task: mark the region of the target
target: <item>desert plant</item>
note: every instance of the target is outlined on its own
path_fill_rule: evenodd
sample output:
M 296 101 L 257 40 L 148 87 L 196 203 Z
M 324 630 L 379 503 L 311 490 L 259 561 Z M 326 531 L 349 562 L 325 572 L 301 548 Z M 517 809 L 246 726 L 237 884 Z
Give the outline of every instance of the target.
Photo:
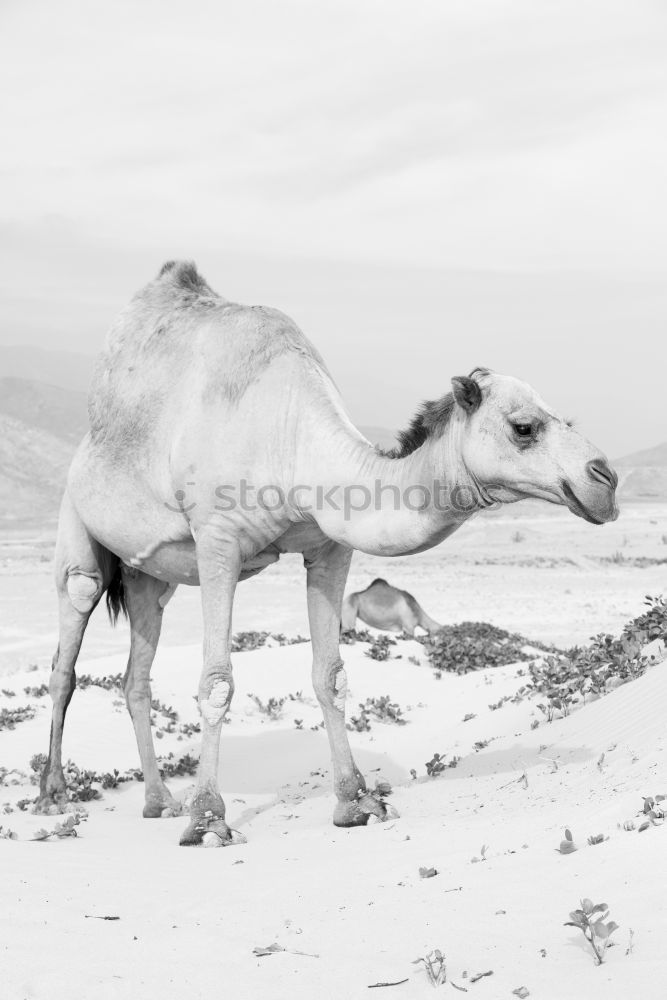
M 0 765 L 0 786 L 12 784 L 13 785 L 17 785 L 21 783 L 21 778 L 26 776 L 16 769 L 9 769 Z M 14 777 L 10 779 L 10 775 L 14 775 Z
M 489 745 L 493 738 L 485 739 L 474 741 L 473 748 L 476 753 L 484 749 Z
M 495 711 L 500 709 L 502 707 L 508 702 L 512 700 L 512 696 L 507 695 L 501 697 L 496 703 L 492 703 L 488 706 L 491 711 Z
M 181 724 L 179 728 L 179 734 L 186 737 L 190 737 L 201 732 L 201 726 L 199 722 L 187 722 Z
M 239 652 L 253 650 L 264 646 L 270 635 L 269 631 L 243 631 L 233 635 L 231 642 L 231 652 Z
M 151 709 L 155 715 L 150 718 L 153 725 L 157 725 L 157 720 L 155 716 L 160 715 L 166 720 L 166 724 L 161 725 L 159 728 L 161 732 L 173 733 L 176 732 L 176 725 L 178 721 L 178 714 L 171 706 L 167 706 L 165 703 L 156 698 L 151 698 Z
M 402 710 L 398 704 L 391 701 L 390 695 L 367 698 L 365 703 L 359 703 L 360 715 L 352 717 L 347 725 L 348 729 L 360 732 L 368 731 L 372 728 L 370 722 L 371 718 L 381 722 L 402 725 L 406 724 L 406 720 L 402 716 Z
M 36 831 L 32 839 L 36 841 L 44 841 L 52 838 L 63 839 L 70 837 L 77 837 L 77 832 L 76 828 L 80 823 L 82 818 L 87 818 L 79 813 L 70 813 L 62 822 L 56 823 L 55 827 L 51 830 L 47 830 L 42 828 Z
M 370 713 L 361 702 L 359 705 L 361 712 L 356 716 L 351 716 L 349 720 L 346 724 L 347 729 L 352 731 L 363 732 L 370 731 L 371 727 L 370 718 Z
M 375 660 L 382 661 L 387 661 L 390 657 L 390 647 L 396 644 L 396 640 L 387 635 L 379 635 L 372 642 L 369 649 L 365 651 L 365 655 Z
M 435 950 L 413 961 L 415 965 L 423 965 L 425 971 L 429 982 L 434 988 L 443 985 L 446 981 L 446 970 L 445 957 L 439 949 Z
M 299 644 L 306 643 L 310 641 L 308 638 L 304 637 L 299 634 L 295 637 L 288 637 L 281 633 L 272 633 L 271 638 L 280 646 Z
M 425 763 L 426 770 L 428 777 L 434 777 L 441 773 L 446 769 L 456 767 L 460 760 L 460 757 L 454 756 L 449 763 L 446 762 L 444 756 L 435 752 L 431 760 Z
M 24 692 L 27 696 L 34 697 L 43 697 L 49 694 L 49 685 L 43 682 L 40 686 L 28 686 L 24 688 Z
M 636 678 L 646 671 L 648 665 L 642 655 L 643 648 L 649 641 L 667 636 L 667 604 L 663 597 L 646 596 L 647 610 L 627 624 L 618 639 L 606 633 L 593 637 L 589 646 L 583 648 L 575 647 L 564 653 L 549 655 L 529 663 L 530 683 L 516 695 L 535 692 L 546 695 L 546 701 L 537 705 L 549 722 L 558 710 L 565 717 L 574 705 L 585 700 L 587 696 L 601 696 L 620 684 Z
M 31 783 L 38 784 L 40 780 L 42 772 L 48 760 L 47 755 L 43 753 L 36 753 L 30 758 L 29 765 L 32 773 L 30 777 Z
M 163 778 L 167 778 L 185 776 L 191 776 L 196 774 L 199 763 L 198 758 L 188 753 L 177 759 L 174 759 L 174 755 L 170 753 L 166 758 L 158 757 L 158 767 Z M 138 778 L 138 773 L 135 772 L 135 778 Z
M 571 831 L 566 828 L 564 832 L 564 839 L 560 843 L 558 850 L 560 854 L 568 854 L 573 853 L 578 849 L 574 843 Z
M 368 629 L 362 629 L 360 630 L 352 629 L 350 630 L 341 631 L 339 642 L 342 644 L 354 644 L 358 642 L 365 642 L 370 643 L 373 641 L 373 637 Z
M 456 625 L 444 626 L 439 630 L 421 639 L 432 667 L 438 672 L 453 672 L 461 674 L 471 671 L 529 660 L 531 657 L 523 650 L 527 644 L 547 651 L 545 646 L 487 623 L 463 622 Z
M 99 687 L 105 690 L 110 690 L 117 689 L 122 691 L 123 687 L 123 675 L 119 673 L 114 675 L 107 675 L 100 677 L 94 677 L 88 674 L 82 674 L 77 676 L 77 685 L 78 689 L 83 690 L 91 686 Z
M 572 926 L 580 929 L 593 951 L 598 965 L 603 963 L 606 949 L 609 945 L 611 935 L 619 926 L 613 921 L 606 922 L 609 915 L 607 903 L 594 904 L 587 897 L 581 901 L 581 908 L 570 913 L 571 920 L 566 922 L 564 926 Z
M 102 784 L 102 776 L 92 770 L 79 768 L 73 761 L 68 760 L 64 767 L 64 773 L 68 797 L 70 802 L 83 802 L 101 798 L 101 790 L 94 786 Z
M 402 710 L 399 705 L 391 700 L 390 696 L 387 695 L 378 697 L 370 697 L 366 699 L 365 706 L 373 717 L 379 721 L 401 725 L 405 725 L 406 721 L 402 716 Z
M 666 808 L 664 804 L 667 797 L 661 794 L 654 797 L 650 796 L 644 798 L 643 813 L 646 818 L 639 826 L 638 832 L 643 832 L 651 826 L 661 825 L 664 821 L 666 817 Z
M 483 844 L 480 849 L 480 856 L 473 856 L 471 859 L 471 863 L 476 863 L 485 862 L 487 859 L 486 854 L 488 847 L 487 845 Z
M 287 699 L 284 697 L 280 698 L 270 697 L 265 704 L 257 695 L 249 693 L 248 697 L 253 700 L 260 712 L 272 720 L 276 720 L 281 717 L 284 704 Z
M 29 706 L 16 707 L 16 709 L 0 708 L 0 730 L 7 729 L 14 729 L 16 725 L 22 722 L 33 718 L 35 714 L 35 707 Z

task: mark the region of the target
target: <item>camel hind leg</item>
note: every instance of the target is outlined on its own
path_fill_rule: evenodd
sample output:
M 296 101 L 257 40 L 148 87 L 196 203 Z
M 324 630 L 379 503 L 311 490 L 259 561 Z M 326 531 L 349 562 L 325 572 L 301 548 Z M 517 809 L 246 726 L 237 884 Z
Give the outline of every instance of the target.
M 59 642 L 53 661 L 49 688 L 52 701 L 52 716 L 48 758 L 41 775 L 39 798 L 34 812 L 61 811 L 68 801 L 66 786 L 62 765 L 62 739 L 66 712 L 76 685 L 75 666 L 89 618 L 113 576 L 113 556 L 91 537 L 68 497 L 65 493 L 60 512 L 55 559 L 55 574 L 59 608 Z
M 155 754 L 150 719 L 151 700 L 150 673 L 161 631 L 163 609 L 174 588 L 133 568 L 123 567 L 122 574 L 124 593 L 131 630 L 131 642 L 129 659 L 124 679 L 124 691 L 127 705 L 133 724 L 144 778 L 145 792 L 145 803 L 143 814 L 145 818 L 156 818 L 181 814 L 181 806 L 173 799 L 160 774 Z

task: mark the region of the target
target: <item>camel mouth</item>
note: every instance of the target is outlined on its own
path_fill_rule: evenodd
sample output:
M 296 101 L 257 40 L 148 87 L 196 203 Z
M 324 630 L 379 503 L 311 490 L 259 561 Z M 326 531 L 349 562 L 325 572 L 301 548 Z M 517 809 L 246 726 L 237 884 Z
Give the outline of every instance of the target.
M 608 517 L 602 517 L 588 509 L 577 496 L 567 482 L 564 479 L 561 484 L 568 508 L 575 514 L 588 522 L 599 526 L 605 523 L 609 520 L 615 520 L 618 515 L 615 505 L 612 501 L 612 516 Z

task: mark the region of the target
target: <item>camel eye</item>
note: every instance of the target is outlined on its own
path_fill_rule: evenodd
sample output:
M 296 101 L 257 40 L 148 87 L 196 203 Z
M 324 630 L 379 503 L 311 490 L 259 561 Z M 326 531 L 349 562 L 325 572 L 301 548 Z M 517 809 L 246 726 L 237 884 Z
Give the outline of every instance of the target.
M 513 425 L 515 433 L 520 437 L 526 438 L 531 436 L 533 428 L 531 424 L 515 424 Z

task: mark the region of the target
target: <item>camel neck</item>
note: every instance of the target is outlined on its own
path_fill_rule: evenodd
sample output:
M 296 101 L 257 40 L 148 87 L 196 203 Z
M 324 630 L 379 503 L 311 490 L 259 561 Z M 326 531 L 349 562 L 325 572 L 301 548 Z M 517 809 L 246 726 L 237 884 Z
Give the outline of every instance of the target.
M 413 553 L 432 547 L 447 537 L 485 504 L 478 486 L 467 472 L 460 453 L 461 428 L 454 417 L 441 438 L 428 440 L 408 456 L 393 458 L 381 454 L 357 433 L 346 427 L 334 427 L 325 447 L 320 453 L 318 490 L 320 501 L 313 515 L 326 535 L 357 549 L 378 555 L 399 555 Z

